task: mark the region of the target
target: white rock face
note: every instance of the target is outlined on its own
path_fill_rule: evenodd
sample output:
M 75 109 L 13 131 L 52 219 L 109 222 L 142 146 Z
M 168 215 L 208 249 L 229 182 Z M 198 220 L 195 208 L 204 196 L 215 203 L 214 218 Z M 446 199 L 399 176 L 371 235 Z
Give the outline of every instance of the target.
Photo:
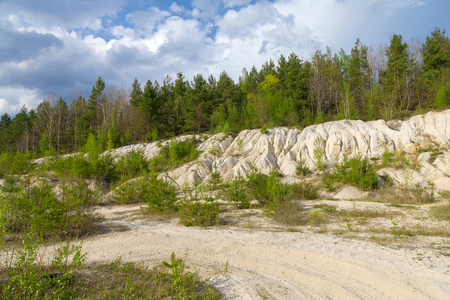
M 296 166 L 300 159 L 305 160 L 306 166 L 312 170 L 316 170 L 314 152 L 316 139 L 322 144 L 327 165 L 332 166 L 336 162 L 341 160 L 345 155 L 350 157 L 358 155 L 373 157 L 380 157 L 385 150 L 394 151 L 398 149 L 403 149 L 408 153 L 413 153 L 420 149 L 433 148 L 437 147 L 444 148 L 450 144 L 450 110 L 440 112 L 431 112 L 424 115 L 415 116 L 405 121 L 392 121 L 386 122 L 382 120 L 367 122 L 356 120 L 344 120 L 309 126 L 302 130 L 294 128 L 271 128 L 267 134 L 261 133 L 259 129 L 242 131 L 235 138 L 222 134 L 214 135 L 201 144 L 198 148 L 203 152 L 197 160 L 182 166 L 163 175 L 181 187 L 185 184 L 191 184 L 195 181 L 201 181 L 210 179 L 211 169 L 215 166 L 225 180 L 233 179 L 239 173 L 244 176 L 248 174 L 255 167 L 267 175 L 273 168 L 278 168 L 284 176 L 295 176 Z M 415 184 L 427 184 L 430 180 L 440 189 L 450 190 L 450 153 L 445 150 L 443 154 L 438 155 L 432 164 L 428 163 L 429 156 L 421 155 L 419 169 L 405 175 L 403 171 L 392 169 L 384 169 L 383 172 L 391 175 L 396 182 L 400 183 L 406 179 Z M 154 153 L 152 149 L 147 153 Z

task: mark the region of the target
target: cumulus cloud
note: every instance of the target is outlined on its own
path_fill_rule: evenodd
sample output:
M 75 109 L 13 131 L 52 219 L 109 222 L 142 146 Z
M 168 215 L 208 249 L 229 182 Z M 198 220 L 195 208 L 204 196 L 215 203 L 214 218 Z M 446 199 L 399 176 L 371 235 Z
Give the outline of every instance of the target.
M 251 0 L 224 0 L 223 2 L 225 7 L 230 8 L 238 6 L 246 6 L 250 4 Z
M 365 44 L 387 42 L 390 34 L 408 26 L 414 31 L 417 27 L 413 17 L 403 21 L 403 27 L 398 26 L 400 18 L 404 12 L 424 10 L 431 3 L 426 0 L 272 0 L 228 0 L 218 1 L 192 0 L 191 5 L 177 1 L 163 8 L 154 1 L 150 7 L 141 6 L 134 10 L 128 10 L 135 2 L 128 0 L 78 0 L 22 1 L 6 0 L 0 3 L 0 40 L 4 41 L 0 46 L 0 109 L 18 112 L 22 104 L 33 107 L 51 92 L 69 101 L 76 97 L 75 92 L 87 94 L 98 77 L 102 76 L 106 83 L 129 87 L 136 76 L 142 83 L 148 79 L 161 81 L 166 74 L 175 76 L 177 72 L 183 72 L 188 80 L 197 74 L 218 76 L 224 70 L 237 81 L 243 68 L 259 67 L 270 59 L 277 60 L 281 54 L 286 56 L 293 52 L 305 59 L 309 59 L 313 51 L 330 45 L 336 52 L 342 47 L 351 47 L 358 36 Z
M 28 60 L 53 47 L 60 48 L 63 46 L 63 42 L 52 34 L 40 34 L 35 31 L 25 32 L 15 30 L 4 24 L 4 26 L 0 28 L 0 63 L 8 61 L 13 62 Z
M 35 0 L 9 1 L 7 0 L 0 3 L 0 17 L 6 17 L 13 15 L 17 17 L 17 21 L 23 24 L 34 24 L 32 26 L 50 28 L 50 27 L 79 28 L 87 28 L 99 30 L 101 26 L 100 18 L 107 16 L 115 16 L 120 10 L 126 0 L 79 0 L 75 1 L 69 0 Z
M 11 116 L 19 112 L 23 105 L 29 108 L 33 108 L 37 106 L 43 100 L 40 96 L 40 91 L 33 89 L 29 89 L 21 87 L 9 87 L 5 88 L 0 86 L 0 113 L 2 116 L 5 112 Z
M 151 7 L 146 11 L 138 11 L 130 13 L 126 15 L 126 20 L 136 28 L 136 29 L 151 33 L 157 24 L 158 24 L 167 17 L 170 16 L 170 12 L 163 11 L 156 7 Z

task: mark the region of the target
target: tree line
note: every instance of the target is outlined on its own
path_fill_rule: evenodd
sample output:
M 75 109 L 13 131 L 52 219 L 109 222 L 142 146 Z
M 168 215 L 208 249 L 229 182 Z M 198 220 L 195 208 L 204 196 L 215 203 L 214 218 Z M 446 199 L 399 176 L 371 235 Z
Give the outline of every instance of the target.
M 216 132 L 237 132 L 243 129 L 280 126 L 305 126 L 326 121 L 345 119 L 360 119 L 365 120 L 403 118 L 417 112 L 445 108 L 450 105 L 450 41 L 444 30 L 435 28 L 423 43 L 416 42 L 406 43 L 401 35 L 394 34 L 388 44 L 382 44 L 376 47 L 368 47 L 358 38 L 349 54 L 342 50 L 334 54 L 328 46 L 326 51 L 316 50 L 309 61 L 302 61 L 294 52 L 287 57 L 281 55 L 276 63 L 272 60 L 266 61 L 258 71 L 254 65 L 249 71 L 244 68 L 238 82 L 234 82 L 226 72 L 222 72 L 218 79 L 211 75 L 206 78 L 199 73 L 189 82 L 180 71 L 174 79 L 167 74 L 162 82 L 148 80 L 143 86 L 135 78 L 130 92 L 110 86 L 100 77 L 96 80 L 88 99 L 81 96 L 71 100 L 69 106 L 60 96 L 58 100 L 52 95 L 43 100 L 35 110 L 24 107 L 13 118 L 6 113 L 0 117 L 0 151 L 32 152 L 39 156 L 77 151 L 85 145 L 90 135 L 96 138 L 105 150 L 136 142 L 147 142 L 189 133 Z

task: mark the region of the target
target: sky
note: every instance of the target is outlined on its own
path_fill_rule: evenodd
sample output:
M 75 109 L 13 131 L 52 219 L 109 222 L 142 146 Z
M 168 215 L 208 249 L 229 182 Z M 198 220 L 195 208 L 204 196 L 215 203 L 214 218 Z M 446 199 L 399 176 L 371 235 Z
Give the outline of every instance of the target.
M 15 115 L 24 104 L 28 109 L 34 108 L 45 99 L 62 97 L 68 104 L 79 95 L 88 96 L 97 78 L 101 76 L 108 86 L 113 86 L 130 91 L 132 82 L 137 78 L 143 87 L 148 80 L 161 82 L 166 75 L 174 77 L 181 71 L 190 82 L 196 74 L 218 76 L 224 71 L 237 82 L 244 67 L 249 71 L 253 65 L 258 69 L 271 58 L 276 62 L 281 55 L 288 56 L 293 53 L 308 61 L 315 50 L 324 50 L 328 46 L 336 53 L 342 48 L 348 53 L 359 36 L 364 45 L 373 46 L 388 43 L 392 34 L 401 34 L 405 41 L 423 41 L 435 27 L 450 30 L 450 0 L 182 0 L 4 0 L 0 0 L 0 114 Z

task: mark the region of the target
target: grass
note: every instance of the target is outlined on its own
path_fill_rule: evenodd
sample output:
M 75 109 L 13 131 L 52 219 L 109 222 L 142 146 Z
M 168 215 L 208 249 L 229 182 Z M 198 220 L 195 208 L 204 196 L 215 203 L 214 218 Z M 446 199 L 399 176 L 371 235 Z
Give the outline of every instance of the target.
M 58 253 L 48 266 L 38 261 L 36 244 L 25 243 L 24 248 L 12 256 L 10 262 L 6 262 L 0 270 L 0 298 L 5 299 L 77 299 L 82 298 L 93 299 L 222 299 L 220 292 L 204 281 L 196 274 L 188 271 L 184 261 L 176 258 L 173 252 L 169 261 L 165 261 L 159 266 L 152 268 L 148 268 L 140 264 L 122 262 L 120 258 L 111 263 L 84 265 L 85 255 L 81 253 L 81 245 L 69 247 L 69 242 L 58 249 Z M 73 254 L 73 258 L 69 259 L 69 254 Z

